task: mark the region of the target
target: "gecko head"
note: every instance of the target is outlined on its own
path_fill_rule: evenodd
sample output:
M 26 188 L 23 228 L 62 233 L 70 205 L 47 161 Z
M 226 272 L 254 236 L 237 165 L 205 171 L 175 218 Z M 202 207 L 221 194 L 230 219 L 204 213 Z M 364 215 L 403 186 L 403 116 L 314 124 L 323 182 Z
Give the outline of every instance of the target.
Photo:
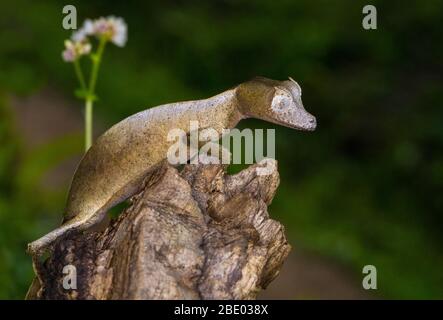
M 260 77 L 247 82 L 240 85 L 237 90 L 237 97 L 239 101 L 240 112 L 246 117 L 251 117 L 260 119 L 295 129 L 306 131 L 313 131 L 316 127 L 316 118 L 305 110 L 301 98 L 301 89 L 297 82 L 291 78 L 285 81 L 278 81 Z

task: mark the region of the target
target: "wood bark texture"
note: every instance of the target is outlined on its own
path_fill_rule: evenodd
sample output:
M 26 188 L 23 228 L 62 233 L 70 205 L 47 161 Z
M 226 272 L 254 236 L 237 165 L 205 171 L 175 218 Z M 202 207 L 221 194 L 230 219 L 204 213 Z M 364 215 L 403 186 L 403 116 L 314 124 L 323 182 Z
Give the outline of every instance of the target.
M 181 171 L 166 164 L 160 169 L 146 178 L 140 192 L 130 200 L 130 204 L 117 219 L 103 229 L 80 234 L 71 234 L 57 242 L 51 255 L 40 267 L 42 283 L 35 279 L 28 293 L 27 299 L 255 299 L 259 291 L 265 288 L 277 275 L 291 248 L 286 239 L 283 226 L 277 221 L 270 219 L 267 209 L 275 194 L 279 183 L 279 176 L 275 160 L 271 160 L 274 169 L 267 175 L 258 175 L 259 170 L 265 166 L 264 161 L 254 165 L 234 175 L 227 175 L 225 165 L 185 165 Z M 75 266 L 77 274 L 77 290 L 65 290 L 63 283 L 66 276 L 62 269 L 67 265 Z

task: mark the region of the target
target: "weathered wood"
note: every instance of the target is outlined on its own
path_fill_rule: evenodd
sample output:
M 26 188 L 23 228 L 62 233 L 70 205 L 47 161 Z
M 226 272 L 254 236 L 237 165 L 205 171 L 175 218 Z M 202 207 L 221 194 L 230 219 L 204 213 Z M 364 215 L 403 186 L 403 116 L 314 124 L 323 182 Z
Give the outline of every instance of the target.
M 146 179 L 141 192 L 131 199 L 131 205 L 104 230 L 79 234 L 71 234 L 57 242 L 52 255 L 45 262 L 41 269 L 42 287 L 36 280 L 28 293 L 28 299 L 252 299 L 276 277 L 291 248 L 285 237 L 283 225 L 269 218 L 267 208 L 276 192 L 279 182 L 279 176 L 276 168 L 270 175 L 262 176 L 257 175 L 257 169 L 264 163 L 258 163 L 235 175 L 227 175 L 223 165 L 186 165 L 181 172 L 167 165 Z M 67 290 L 63 288 L 63 267 L 71 264 L 77 269 L 77 290 Z

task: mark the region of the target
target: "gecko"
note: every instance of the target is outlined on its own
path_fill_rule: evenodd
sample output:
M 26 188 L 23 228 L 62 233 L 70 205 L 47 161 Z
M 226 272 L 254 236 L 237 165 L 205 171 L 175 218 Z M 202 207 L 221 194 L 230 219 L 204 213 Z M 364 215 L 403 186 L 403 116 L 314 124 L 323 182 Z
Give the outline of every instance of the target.
M 85 231 L 103 220 L 108 210 L 139 192 L 144 178 L 158 168 L 164 163 L 169 148 L 173 143 L 167 139 L 169 130 L 180 129 L 188 133 L 190 121 L 198 121 L 201 128 L 214 128 L 219 134 L 225 129 L 233 129 L 241 119 L 256 118 L 287 127 L 305 131 L 313 131 L 316 127 L 316 118 L 305 110 L 301 98 L 302 91 L 298 83 L 291 78 L 283 81 L 272 80 L 264 77 L 257 77 L 207 99 L 164 104 L 132 115 L 113 126 L 96 140 L 83 157 L 78 166 L 72 180 L 63 219 L 61 226 L 29 244 L 27 250 L 34 258 L 40 256 L 61 237 L 68 233 Z

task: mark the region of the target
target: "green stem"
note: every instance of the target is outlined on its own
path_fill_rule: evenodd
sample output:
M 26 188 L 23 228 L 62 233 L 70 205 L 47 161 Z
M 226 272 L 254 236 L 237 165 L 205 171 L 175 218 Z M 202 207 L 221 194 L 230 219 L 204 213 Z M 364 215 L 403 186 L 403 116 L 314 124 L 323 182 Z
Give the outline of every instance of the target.
M 93 58 L 93 63 L 91 75 L 89 85 L 89 92 L 92 96 L 94 93 L 99 69 L 101 61 L 102 56 L 104 51 L 107 40 L 105 37 L 102 37 L 99 42 L 99 45 L 96 53 L 94 57 Z
M 88 151 L 92 144 L 92 139 L 93 131 L 92 133 L 93 128 L 92 123 L 93 125 L 93 102 L 90 98 L 86 100 L 85 109 L 85 151 Z
M 95 88 L 102 56 L 104 51 L 107 40 L 104 36 L 100 40 L 98 48 L 96 54 L 92 56 L 92 61 L 93 61 L 89 84 L 88 93 L 86 98 L 85 113 L 85 152 L 90 148 L 92 144 L 93 128 L 93 103 L 95 96 Z
M 82 91 L 83 90 L 86 90 L 86 84 L 81 67 L 79 61 L 79 59 L 75 59 L 77 60 L 74 60 L 74 66 L 75 72 L 81 86 Z

